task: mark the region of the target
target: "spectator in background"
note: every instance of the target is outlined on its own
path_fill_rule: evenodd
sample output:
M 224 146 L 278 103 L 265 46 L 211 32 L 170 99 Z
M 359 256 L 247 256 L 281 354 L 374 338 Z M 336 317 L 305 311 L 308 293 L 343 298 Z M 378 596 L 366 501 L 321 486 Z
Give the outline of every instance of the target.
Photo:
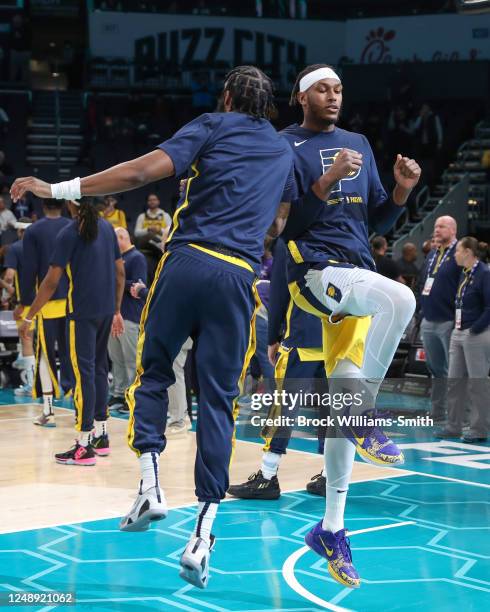
M 398 271 L 403 278 L 405 282 L 410 288 L 414 289 L 418 276 L 420 271 L 415 262 L 416 262 L 418 254 L 416 245 L 412 243 L 408 242 L 403 245 L 402 252 L 402 257 L 395 262 L 398 267 Z
M 423 316 L 420 329 L 426 356 L 427 367 L 432 377 L 432 390 L 431 394 L 432 408 L 432 417 L 435 423 L 443 424 L 446 416 L 447 398 L 447 385 L 449 350 L 451 333 L 454 326 L 454 305 L 460 273 L 460 269 L 455 259 L 457 225 L 455 219 L 449 216 L 441 216 L 435 221 L 433 238 L 440 245 L 431 251 L 427 257 L 425 266 L 421 274 L 422 291 L 420 297 L 421 312 Z
M 160 208 L 160 200 L 156 194 L 152 193 L 147 196 L 147 208 L 145 212 L 140 214 L 137 218 L 134 230 L 136 245 L 146 255 L 148 266 L 148 279 L 150 283 L 153 279 L 155 271 L 162 254 L 162 245 L 166 240 L 168 236 L 172 222 L 169 214 Z
M 425 176 L 425 181 L 428 186 L 432 187 L 439 171 L 440 155 L 442 149 L 444 137 L 442 123 L 440 117 L 434 112 L 429 104 L 425 103 L 421 107 L 419 115 L 412 124 L 412 130 L 414 137 L 415 152 L 422 168 L 422 176 Z
M 136 352 L 140 319 L 144 304 L 142 300 L 132 296 L 130 291 L 133 283 L 141 282 L 147 284 L 147 264 L 144 255 L 135 248 L 131 241 L 127 228 L 119 227 L 115 230 L 124 266 L 126 278 L 124 292 L 121 307 L 121 315 L 124 321 L 124 332 L 118 337 L 110 336 L 108 344 L 109 356 L 112 362 L 113 385 L 112 394 L 108 402 L 108 408 L 117 408 L 122 412 L 129 412 L 125 400 L 125 391 L 134 380 L 136 364 Z
M 490 367 L 490 270 L 479 258 L 479 243 L 475 238 L 465 237 L 457 243 L 455 257 L 457 264 L 462 267 L 456 298 L 455 328 L 451 335 L 449 356 L 448 407 L 448 422 L 444 429 L 436 433 L 436 437 L 443 438 L 461 437 L 463 422 L 468 403 L 470 407 L 470 431 L 461 439 L 467 443 L 478 443 L 487 441 L 490 411 L 488 401 L 490 392 L 488 375 Z
M 147 243 L 150 240 L 160 239 L 167 234 L 172 222 L 169 214 L 160 208 L 160 200 L 156 194 L 152 193 L 147 196 L 147 209 L 137 217 L 135 228 L 135 237 Z
M 12 19 L 9 36 L 10 64 L 10 80 L 25 83 L 29 83 L 30 69 L 29 63 L 31 56 L 31 34 L 30 29 L 22 14 L 15 14 Z
M 107 195 L 104 199 L 104 207 L 100 214 L 102 218 L 103 218 L 116 228 L 118 227 L 127 228 L 127 223 L 125 213 L 121 210 L 117 208 L 118 201 L 116 197 L 112 195 Z
M 32 201 L 28 195 L 20 199 L 16 202 L 11 205 L 11 210 L 17 219 L 19 220 L 22 218 L 28 218 L 32 221 L 36 220 L 37 218 Z
M 4 198 L 0 195 L 0 237 L 7 229 L 11 229 L 15 227 L 17 219 L 13 213 L 6 206 Z
M 428 254 L 429 254 L 432 249 L 432 248 L 436 248 L 434 244 L 434 246 L 432 246 L 432 239 L 427 239 L 429 240 L 425 240 L 422 246 L 422 252 L 425 258 Z
M 392 280 L 404 283 L 404 281 L 400 273 L 400 271 L 395 261 L 385 255 L 388 247 L 387 240 L 382 236 L 376 236 L 371 243 L 374 258 L 376 266 L 376 271 L 380 274 Z

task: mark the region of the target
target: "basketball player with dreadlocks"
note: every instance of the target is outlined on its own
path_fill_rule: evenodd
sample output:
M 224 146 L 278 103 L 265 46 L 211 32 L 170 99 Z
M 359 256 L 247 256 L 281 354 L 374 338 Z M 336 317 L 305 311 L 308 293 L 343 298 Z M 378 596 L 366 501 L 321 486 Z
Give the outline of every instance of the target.
M 302 105 L 303 122 L 289 127 L 282 132 L 294 153 L 296 178 L 300 200 L 291 206 L 288 222 L 288 206 L 282 206 L 270 233 L 272 239 L 286 226 L 289 254 L 288 279 L 290 292 L 297 305 L 322 319 L 324 358 L 330 393 L 364 391 L 362 406 L 344 405 L 342 413 L 348 415 L 373 414 L 377 392 L 391 362 L 401 337 L 414 312 L 416 299 L 406 286 L 377 275 L 368 240 L 368 226 L 378 233 L 387 233 L 396 221 L 421 174 L 420 166 L 412 159 L 398 155 L 394 165 L 395 188 L 389 198 L 381 183 L 371 147 L 364 136 L 337 128 L 342 102 L 342 81 L 330 66 L 319 64 L 310 66 L 300 73 L 292 92 L 291 103 Z M 344 525 L 345 502 L 356 450 L 363 459 L 374 464 L 392 466 L 403 462 L 403 453 L 379 428 L 354 427 L 337 427 L 325 441 L 326 509 L 324 518 L 306 535 L 306 542 L 315 552 L 326 558 L 330 574 L 345 587 L 358 588 L 360 579 L 353 563 Z
M 68 322 L 69 354 L 74 377 L 73 397 L 76 411 L 76 427 L 79 433 L 75 445 L 66 452 L 55 454 L 56 462 L 63 465 L 94 466 L 98 455 L 105 456 L 110 452 L 107 430 L 108 361 L 107 350 L 109 334 L 119 335 L 124 331 L 120 309 L 125 283 L 124 267 L 115 233 L 112 226 L 100 217 L 93 203 L 86 200 L 80 204 L 70 200 L 68 207 L 74 219 L 57 234 L 50 258 L 50 265 L 24 320 L 20 333 L 26 337 L 31 322 L 52 298 L 66 272 L 69 282 L 66 312 Z M 22 180 L 32 185 L 34 193 L 43 195 L 49 189 L 55 199 L 60 194 L 55 187 L 40 181 L 36 184 L 30 183 L 31 179 L 19 179 L 12 185 L 12 196 L 15 201 L 18 193 L 25 193 L 19 184 Z
M 272 82 L 254 66 L 240 66 L 226 76 L 218 112 L 201 115 L 186 125 L 153 152 L 94 175 L 54 185 L 45 184 L 33 178 L 18 179 L 11 189 L 15 200 L 27 191 L 72 199 L 85 195 L 101 195 L 129 190 L 169 176 L 188 174 L 186 190 L 174 216 L 173 227 L 142 313 L 138 346 L 136 379 L 126 394 L 130 409 L 129 444 L 139 457 L 142 477 L 134 506 L 120 524 L 125 531 L 146 531 L 151 521 L 166 518 L 167 505 L 159 484 L 159 456 L 167 443 L 164 435 L 168 405 L 167 388 L 175 382 L 172 365 L 186 339 L 191 335 L 196 347 L 197 374 L 200 391 L 196 438 L 197 452 L 195 467 L 196 491 L 199 503 L 195 529 L 181 558 L 181 577 L 202 589 L 207 586 L 210 552 L 214 542 L 211 530 L 220 500 L 224 498 L 229 482 L 228 471 L 232 450 L 239 391 L 249 361 L 254 352 L 254 317 L 259 304 L 255 284 L 260 265 L 266 231 L 273 221 L 281 200 L 290 201 L 295 194 L 291 149 L 268 122 L 274 110 Z

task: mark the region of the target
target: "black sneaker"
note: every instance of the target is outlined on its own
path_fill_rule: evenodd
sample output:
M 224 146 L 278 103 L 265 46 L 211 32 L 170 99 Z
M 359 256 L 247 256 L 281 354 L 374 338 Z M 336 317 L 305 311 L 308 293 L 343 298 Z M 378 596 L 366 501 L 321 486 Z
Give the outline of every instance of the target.
M 75 446 L 66 452 L 64 453 L 58 453 L 54 455 L 57 463 L 69 465 L 92 466 L 96 464 L 96 455 L 94 450 L 90 444 L 85 447 L 80 445 L 78 441 L 75 441 Z
M 279 498 L 281 493 L 277 476 L 274 476 L 272 479 L 268 480 L 264 478 L 260 469 L 257 473 L 253 473 L 248 479 L 248 481 L 242 484 L 229 486 L 227 493 L 232 496 L 243 499 L 253 499 L 274 500 Z
M 125 401 L 124 397 L 118 396 L 110 396 L 110 397 L 107 404 L 109 410 L 113 409 L 117 409 L 125 403 Z
M 310 482 L 307 483 L 306 488 L 307 492 L 311 494 L 326 497 L 326 477 L 320 473 L 316 475 L 311 478 Z
M 107 434 L 104 434 L 98 437 L 92 435 L 91 441 L 91 445 L 97 456 L 109 456 L 110 452 L 109 438 Z

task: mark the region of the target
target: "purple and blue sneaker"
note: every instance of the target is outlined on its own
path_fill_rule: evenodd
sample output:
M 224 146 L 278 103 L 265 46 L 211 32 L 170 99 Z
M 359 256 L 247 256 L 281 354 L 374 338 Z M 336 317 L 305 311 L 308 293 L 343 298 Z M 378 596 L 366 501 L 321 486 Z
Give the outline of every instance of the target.
M 402 465 L 404 462 L 404 455 L 400 448 L 389 438 L 385 435 L 381 428 L 375 425 L 359 426 L 347 426 L 343 428 L 344 435 L 355 444 L 358 455 L 365 461 L 374 465 L 389 466 Z M 378 416 L 376 412 L 372 411 L 363 415 L 373 420 Z
M 346 530 L 343 529 L 335 533 L 323 530 L 322 525 L 322 520 L 310 531 L 306 534 L 305 539 L 306 544 L 315 552 L 327 560 L 327 565 L 330 575 L 338 582 L 344 586 L 351 588 L 359 588 L 361 583 L 359 575 L 353 565 L 349 540 L 346 536 Z

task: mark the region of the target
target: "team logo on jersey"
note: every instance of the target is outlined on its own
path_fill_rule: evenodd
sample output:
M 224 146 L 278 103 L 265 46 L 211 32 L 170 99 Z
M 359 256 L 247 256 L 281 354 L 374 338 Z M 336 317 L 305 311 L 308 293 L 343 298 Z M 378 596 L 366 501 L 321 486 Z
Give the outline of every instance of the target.
M 319 151 L 322 165 L 322 170 L 325 174 L 333 164 L 337 156 L 342 149 L 343 148 L 333 148 L 331 149 L 323 149 Z M 348 176 L 337 183 L 332 189 L 331 194 L 338 193 L 342 191 L 342 183 L 345 181 L 350 181 L 356 179 L 359 175 L 361 171 L 362 167 L 359 170 L 351 172 Z
M 338 288 L 330 282 L 329 284 L 326 291 L 328 297 L 340 303 L 340 302 L 342 298 L 342 293 L 339 288 Z

